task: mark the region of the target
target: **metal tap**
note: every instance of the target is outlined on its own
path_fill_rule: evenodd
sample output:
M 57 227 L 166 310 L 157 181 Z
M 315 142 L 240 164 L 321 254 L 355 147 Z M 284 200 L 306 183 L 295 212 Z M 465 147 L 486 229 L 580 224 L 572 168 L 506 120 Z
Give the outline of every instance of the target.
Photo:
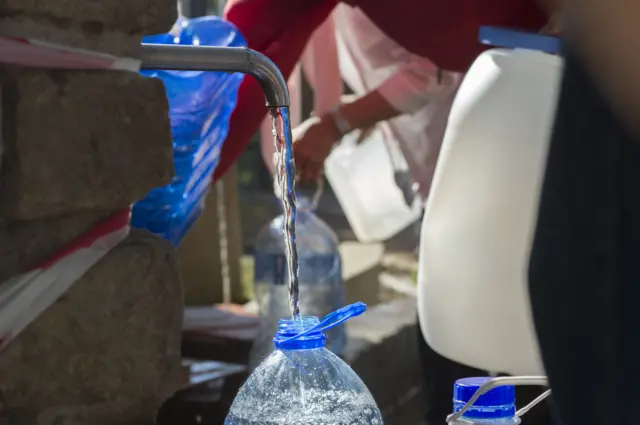
M 262 88 L 266 101 L 266 105 L 271 108 L 290 106 L 289 90 L 286 81 L 277 66 L 268 58 L 259 52 L 246 48 L 171 45 L 143 44 L 140 56 L 141 62 L 141 69 L 183 70 L 212 71 L 233 73 L 237 72 L 250 75 L 258 81 Z

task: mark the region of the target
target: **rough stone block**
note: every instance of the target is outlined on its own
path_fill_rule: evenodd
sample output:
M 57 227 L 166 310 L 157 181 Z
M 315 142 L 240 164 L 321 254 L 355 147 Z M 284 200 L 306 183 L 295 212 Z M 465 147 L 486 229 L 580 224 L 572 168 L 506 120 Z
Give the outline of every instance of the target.
M 97 36 L 116 31 L 131 35 L 140 35 L 166 32 L 171 28 L 177 17 L 177 3 L 173 0 L 119 0 L 97 1 L 75 0 L 0 0 L 0 16 L 4 20 L 29 21 L 43 25 L 64 30 L 70 33 L 74 32 Z
M 3 103 L 5 152 L 1 176 L 0 203 L 3 216 L 8 219 L 25 220 L 73 212 L 83 209 L 118 209 L 144 197 L 150 189 L 168 184 L 173 176 L 172 140 L 168 115 L 168 105 L 162 81 L 127 72 L 104 72 L 24 71 L 19 73 L 5 72 L 3 76 Z
M 161 404 L 178 388 L 180 373 L 180 342 L 183 312 L 182 289 L 173 248 L 166 242 L 144 231 L 133 230 L 130 236 L 90 270 L 57 302 L 27 328 L 0 356 L 0 392 L 2 396 L 0 415 L 10 420 L 13 425 L 106 425 L 153 424 Z
M 10 277 L 28 270 L 32 267 L 45 260 L 88 230 L 95 224 L 110 215 L 111 211 L 88 211 L 73 214 L 30 221 L 0 223 L 0 282 Z

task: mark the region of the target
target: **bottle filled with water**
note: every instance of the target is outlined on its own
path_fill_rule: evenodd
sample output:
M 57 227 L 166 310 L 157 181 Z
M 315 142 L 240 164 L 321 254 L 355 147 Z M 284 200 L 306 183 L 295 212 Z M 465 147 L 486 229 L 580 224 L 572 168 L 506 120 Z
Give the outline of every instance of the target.
M 344 305 L 345 295 L 337 236 L 328 225 L 314 214 L 318 196 L 313 197 L 297 192 L 296 235 L 295 244 L 297 248 L 299 265 L 299 306 L 301 315 L 322 317 Z M 268 223 L 258 234 L 255 247 L 255 294 L 259 307 L 261 318 L 261 329 L 254 343 L 250 358 L 250 369 L 254 368 L 273 351 L 272 339 L 279 326 L 279 320 L 292 316 L 289 300 L 289 279 L 283 231 L 284 216 L 281 214 Z M 328 330 L 328 348 L 340 357 L 342 354 L 346 339 L 343 327 Z
M 280 319 L 278 330 L 273 340 L 276 350 L 257 367 L 240 390 L 230 409 L 224 425 L 382 425 L 382 418 L 379 410 L 369 391 L 354 371 L 341 359 L 325 348 L 327 338 L 323 332 L 365 311 L 366 306 L 360 302 L 338 310 L 319 321 L 317 317 L 301 316 L 296 319 Z

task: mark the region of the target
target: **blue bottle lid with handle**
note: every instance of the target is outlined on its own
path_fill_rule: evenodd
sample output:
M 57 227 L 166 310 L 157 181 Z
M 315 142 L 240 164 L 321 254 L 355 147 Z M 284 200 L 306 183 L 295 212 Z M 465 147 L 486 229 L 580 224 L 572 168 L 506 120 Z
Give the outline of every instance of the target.
M 479 42 L 483 44 L 498 47 L 504 47 L 518 49 L 534 50 L 552 54 L 557 54 L 561 52 L 561 47 L 562 43 L 560 38 L 556 36 L 529 32 L 513 29 L 502 28 L 496 27 L 482 26 L 479 32 Z
M 463 418 L 491 420 L 513 418 L 516 412 L 515 403 L 515 386 L 499 386 L 481 395 L 474 403 L 472 407 L 463 414 Z M 454 385 L 454 395 L 453 400 L 454 408 L 454 412 L 460 411 L 469 401 L 480 387 L 488 381 L 492 379 L 491 377 L 470 377 L 457 380 Z

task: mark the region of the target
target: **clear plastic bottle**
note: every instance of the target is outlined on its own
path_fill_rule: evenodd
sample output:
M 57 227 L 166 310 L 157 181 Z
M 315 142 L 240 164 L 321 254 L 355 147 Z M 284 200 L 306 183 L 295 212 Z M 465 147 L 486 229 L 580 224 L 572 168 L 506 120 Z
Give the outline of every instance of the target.
M 315 204 L 309 197 L 298 194 L 296 224 L 296 242 L 299 261 L 299 304 L 301 315 L 322 317 L 344 305 L 345 301 L 345 292 L 342 277 L 341 259 L 338 248 L 338 238 L 331 228 L 314 214 Z M 278 328 L 279 319 L 291 317 L 288 292 L 289 282 L 285 252 L 283 224 L 284 216 L 280 214 L 269 223 L 258 234 L 255 246 L 255 294 L 262 320 L 260 333 L 254 342 L 250 358 L 250 369 L 254 368 L 273 351 L 272 339 Z M 328 348 L 341 357 L 346 340 L 344 329 L 340 327 L 328 331 Z
M 355 315 L 362 313 L 367 308 L 361 302 L 332 313 L 321 322 L 315 317 L 302 317 L 298 319 L 284 319 L 280 321 L 278 332 L 273 340 L 276 350 L 257 367 L 240 390 L 225 421 L 225 425 L 382 425 L 383 421 L 379 410 L 368 389 L 352 369 L 343 361 L 325 348 L 326 336 L 321 332 Z
M 448 422 L 453 425 L 471 425 L 475 424 L 482 425 L 517 425 L 521 422 L 520 418 L 516 415 L 515 392 L 515 387 L 511 385 L 506 385 L 494 388 L 481 395 L 473 404 L 469 409 L 463 412 L 462 416 L 455 420 Z M 494 378 L 488 377 L 471 377 L 457 380 L 454 384 L 453 409 L 455 413 L 460 412 L 471 399 L 481 386 Z

